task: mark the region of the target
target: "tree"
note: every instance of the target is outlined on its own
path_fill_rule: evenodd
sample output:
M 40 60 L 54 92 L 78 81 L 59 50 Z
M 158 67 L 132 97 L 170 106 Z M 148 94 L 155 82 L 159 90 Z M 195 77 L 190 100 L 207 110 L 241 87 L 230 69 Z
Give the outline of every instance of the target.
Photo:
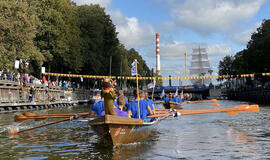
M 81 43 L 79 35 L 80 31 L 78 25 L 77 19 L 75 15 L 75 6 L 68 0 L 28 0 L 28 5 L 34 7 L 36 11 L 41 22 L 37 29 L 38 31 L 36 35 L 35 42 L 40 51 L 43 53 L 46 58 L 45 66 L 50 69 L 51 67 L 56 72 L 67 73 L 70 71 L 75 73 L 79 71 L 83 65 L 82 60 L 82 56 L 80 53 Z
M 14 64 L 15 60 L 21 59 L 26 60 L 29 62 L 32 61 L 37 63 L 41 63 L 44 61 L 44 57 L 39 51 L 32 40 L 35 38 L 36 28 L 39 23 L 39 21 L 34 10 L 26 4 L 22 3 L 18 3 L 15 1 L 1 1 L 0 4 L 0 58 L 1 60 L 0 67 L 6 69 L 13 69 Z

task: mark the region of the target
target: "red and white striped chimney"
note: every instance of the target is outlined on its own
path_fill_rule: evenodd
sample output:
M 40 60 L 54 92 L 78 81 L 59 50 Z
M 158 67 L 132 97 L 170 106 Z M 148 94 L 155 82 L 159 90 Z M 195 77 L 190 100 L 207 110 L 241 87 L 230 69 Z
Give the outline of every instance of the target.
M 156 33 L 156 72 L 159 76 L 160 74 L 160 53 L 159 38 L 159 33 Z

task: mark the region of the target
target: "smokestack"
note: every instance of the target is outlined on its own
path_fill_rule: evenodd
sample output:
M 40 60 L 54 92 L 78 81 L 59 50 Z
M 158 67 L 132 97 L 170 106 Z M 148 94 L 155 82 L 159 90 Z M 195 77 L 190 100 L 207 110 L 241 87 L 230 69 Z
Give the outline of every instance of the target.
M 159 76 L 160 74 L 160 54 L 159 39 L 159 33 L 156 33 L 156 72 Z

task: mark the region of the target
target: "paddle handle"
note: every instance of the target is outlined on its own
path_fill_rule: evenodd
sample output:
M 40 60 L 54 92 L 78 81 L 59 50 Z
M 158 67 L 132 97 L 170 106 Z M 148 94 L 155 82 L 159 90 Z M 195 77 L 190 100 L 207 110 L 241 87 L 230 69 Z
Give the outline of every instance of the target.
M 62 120 L 61 120 L 49 123 L 38 126 L 31 128 L 19 131 L 16 133 L 21 133 L 27 131 L 28 131 L 39 128 L 50 125 L 55 124 L 66 121 L 69 121 L 70 119 L 71 118 L 67 118 Z

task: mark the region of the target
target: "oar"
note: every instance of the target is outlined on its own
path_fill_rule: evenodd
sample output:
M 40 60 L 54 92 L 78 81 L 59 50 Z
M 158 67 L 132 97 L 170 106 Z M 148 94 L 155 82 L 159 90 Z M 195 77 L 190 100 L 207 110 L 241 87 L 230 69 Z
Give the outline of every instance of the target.
M 21 115 L 15 115 L 14 120 L 16 122 L 20 122 L 28 119 L 43 120 L 47 118 L 66 118 L 74 116 L 78 116 L 82 117 L 90 115 L 90 113 L 86 113 L 70 114 L 53 114 L 49 115 L 51 114 L 45 115 L 37 115 L 33 113 L 28 112 Z
M 220 104 L 211 104 L 199 103 L 192 103 L 194 104 L 205 105 L 209 105 L 213 106 L 220 107 Z
M 46 116 L 44 117 L 51 116 L 67 116 L 82 115 L 86 115 L 91 114 L 89 112 L 79 113 L 65 114 L 53 114 L 39 115 L 29 112 L 26 112 L 22 114 L 27 117 L 42 116 Z
M 189 115 L 198 114 L 215 113 L 226 113 L 232 115 L 236 115 L 240 112 L 259 112 L 259 106 L 257 105 L 250 105 L 244 104 L 246 105 L 240 105 L 232 108 L 220 109 L 212 109 L 196 110 L 175 110 L 178 112 L 182 115 Z M 157 115 L 148 116 L 148 118 L 157 117 L 159 116 L 163 117 L 165 115 L 163 114 L 155 114 Z M 169 111 L 171 110 L 166 110 Z M 167 114 L 166 112 L 165 114 Z
M 20 130 L 16 129 L 8 130 L 8 133 L 11 134 L 18 134 L 23 132 L 28 131 L 39 128 L 50 125 L 66 121 L 69 121 L 70 119 L 71 118 L 68 118 L 64 119 L 57 121 L 45 124 L 31 128 L 19 131 Z
M 189 101 L 187 102 L 192 104 L 193 103 L 197 103 L 208 102 L 217 103 L 219 101 L 216 99 L 213 99 L 209 100 L 205 100 L 193 101 Z

